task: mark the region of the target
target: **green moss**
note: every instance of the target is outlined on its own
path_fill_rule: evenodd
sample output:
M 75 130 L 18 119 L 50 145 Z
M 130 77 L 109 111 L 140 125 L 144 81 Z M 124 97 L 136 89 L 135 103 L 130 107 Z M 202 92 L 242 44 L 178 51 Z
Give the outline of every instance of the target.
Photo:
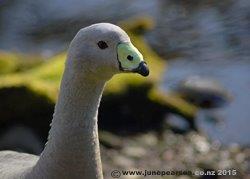
M 159 91 L 157 88 L 158 84 L 167 65 L 165 60 L 160 57 L 152 50 L 143 37 L 142 33 L 152 27 L 153 21 L 148 18 L 138 18 L 135 20 L 132 19 L 124 21 L 119 24 L 129 35 L 133 44 L 136 46 L 143 55 L 150 69 L 150 75 L 146 78 L 139 75 L 129 74 L 115 75 L 107 84 L 104 93 L 103 101 L 113 105 L 117 102 L 122 105 L 118 102 L 122 99 L 129 104 L 138 97 L 137 101 L 143 104 L 148 104 L 149 109 L 143 108 L 143 111 L 148 111 L 152 113 L 152 115 L 148 114 L 142 117 L 140 115 L 134 119 L 140 119 L 140 125 L 143 118 L 154 118 L 154 116 L 158 116 L 162 121 L 164 114 L 156 115 L 161 112 L 168 112 L 170 111 L 181 115 L 188 118 L 193 118 L 196 112 L 196 108 L 174 95 L 168 95 Z M 0 59 L 9 59 L 2 62 L 3 66 L 8 66 L 8 70 L 2 72 L 0 79 L 0 90 L 12 89 L 13 87 L 17 89 L 23 87 L 27 88 L 29 92 L 41 96 L 43 96 L 52 103 L 55 104 L 62 75 L 64 69 L 64 65 L 66 57 L 66 52 L 63 52 L 48 59 L 41 64 L 30 63 L 31 65 L 25 65 L 21 68 L 22 64 L 26 64 L 27 60 L 23 59 L 30 59 L 31 56 L 18 55 L 9 53 L 0 53 Z M 150 87 L 149 90 L 144 90 L 145 86 Z M 34 57 L 34 59 L 40 59 L 40 57 Z M 109 106 L 106 110 L 112 110 Z M 137 93 L 137 97 L 132 95 Z M 151 112 L 151 108 L 156 110 Z M 134 98 L 130 98 L 131 94 Z M 23 99 L 24 103 L 27 99 Z M 16 70 L 20 68 L 23 70 Z M 1 62 L 0 64 L 0 70 L 1 68 Z M 119 99 L 115 97 L 120 97 Z
M 0 51 L 0 75 L 5 74 L 16 72 L 21 72 L 36 66 L 41 64 L 43 60 L 43 58 L 38 55 L 32 55 L 16 53 Z
M 25 72 L 26 75 L 29 75 L 34 77 L 40 80 L 50 82 L 55 82 L 58 84 L 59 84 L 64 68 L 64 64 L 66 57 L 66 52 L 63 52 L 46 60 L 48 62 L 36 67 L 31 69 Z

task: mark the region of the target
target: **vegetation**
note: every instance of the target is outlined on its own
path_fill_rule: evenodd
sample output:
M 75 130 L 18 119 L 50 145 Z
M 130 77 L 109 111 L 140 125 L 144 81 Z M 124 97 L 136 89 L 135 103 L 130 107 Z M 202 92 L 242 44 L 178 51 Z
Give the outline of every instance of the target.
M 136 18 L 120 22 L 120 24 L 130 36 L 133 43 L 143 54 L 150 68 L 150 76 L 146 78 L 136 75 L 127 74 L 114 76 L 108 83 L 105 90 L 103 102 L 100 109 L 100 118 L 103 118 L 100 127 L 106 129 L 116 132 L 121 131 L 126 132 L 128 126 L 132 119 L 133 124 L 138 123 L 138 130 L 145 130 L 152 129 L 154 125 L 159 130 L 166 113 L 171 112 L 177 113 L 188 119 L 193 119 L 197 108 L 189 104 L 176 95 L 169 95 L 162 92 L 158 89 L 158 84 L 166 67 L 166 61 L 161 58 L 152 50 L 143 37 L 143 33 L 152 28 L 153 28 L 153 21 L 149 18 Z M 9 97 L 14 88 L 15 93 L 19 90 L 19 97 L 15 99 L 11 96 L 12 104 L 2 101 L 1 104 L 5 110 L 0 111 L 1 116 L 8 116 L 7 121 L 19 118 L 27 120 L 33 120 L 38 118 L 37 114 L 26 115 L 32 111 L 37 111 L 39 104 L 44 104 L 44 101 L 47 101 L 48 109 L 53 109 L 57 96 L 66 57 L 66 52 L 60 53 L 48 59 L 41 64 L 41 59 L 40 57 L 2 52 L 0 55 L 0 85 L 0 94 L 4 95 L 9 94 L 4 98 L 0 98 L 10 102 Z M 21 114 L 14 113 L 6 106 L 10 105 L 13 106 L 22 103 L 27 103 L 27 98 L 37 105 L 29 106 L 28 105 L 14 106 L 21 109 L 17 110 Z M 119 119 L 114 119 L 114 115 L 119 116 L 125 112 L 123 108 L 127 108 L 127 115 L 123 115 L 124 129 L 117 128 Z M 49 113 L 43 116 L 43 121 L 50 121 L 51 117 L 51 110 L 45 110 Z M 145 115 L 133 111 L 132 107 L 135 100 L 138 105 L 136 109 Z M 141 120 L 144 120 L 145 127 L 140 126 Z M 109 126 L 111 121 L 113 129 L 104 126 Z M 25 93 L 21 93 L 24 89 Z M 119 104 L 119 108 L 115 105 Z M 115 107 L 116 111 L 112 111 Z M 16 100 L 22 100 L 19 102 Z

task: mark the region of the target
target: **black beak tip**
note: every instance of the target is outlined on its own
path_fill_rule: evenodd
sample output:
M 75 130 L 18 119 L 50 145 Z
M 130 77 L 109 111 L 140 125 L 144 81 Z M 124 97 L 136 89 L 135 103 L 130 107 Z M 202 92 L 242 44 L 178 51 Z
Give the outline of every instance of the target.
M 146 63 L 145 62 L 141 62 L 139 65 L 137 72 L 143 76 L 145 77 L 149 75 L 149 69 Z

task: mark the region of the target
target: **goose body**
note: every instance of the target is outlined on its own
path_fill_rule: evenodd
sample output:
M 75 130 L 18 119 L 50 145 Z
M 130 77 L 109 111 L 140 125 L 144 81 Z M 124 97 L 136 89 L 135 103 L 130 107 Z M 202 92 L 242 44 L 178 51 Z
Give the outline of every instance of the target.
M 124 72 L 135 72 L 145 76 L 149 75 L 149 70 L 140 53 L 132 44 L 127 34 L 120 27 L 107 23 L 98 23 L 80 30 L 72 41 L 69 48 L 63 76 L 61 83 L 59 95 L 52 121 L 47 143 L 42 153 L 38 156 L 10 151 L 0 151 L 0 178 L 7 179 L 20 178 L 29 179 L 38 178 L 55 179 L 60 178 L 75 179 L 103 179 L 98 137 L 97 114 L 102 94 L 105 84 L 113 75 Z

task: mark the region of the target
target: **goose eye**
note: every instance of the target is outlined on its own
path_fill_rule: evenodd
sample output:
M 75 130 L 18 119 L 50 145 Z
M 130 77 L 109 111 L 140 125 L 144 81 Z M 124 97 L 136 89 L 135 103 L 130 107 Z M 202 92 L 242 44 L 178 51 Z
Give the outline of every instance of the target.
M 108 48 L 108 47 L 107 43 L 103 41 L 99 41 L 97 44 L 100 49 L 104 49 Z
M 133 61 L 133 56 L 129 55 L 128 54 L 127 58 L 129 61 Z

